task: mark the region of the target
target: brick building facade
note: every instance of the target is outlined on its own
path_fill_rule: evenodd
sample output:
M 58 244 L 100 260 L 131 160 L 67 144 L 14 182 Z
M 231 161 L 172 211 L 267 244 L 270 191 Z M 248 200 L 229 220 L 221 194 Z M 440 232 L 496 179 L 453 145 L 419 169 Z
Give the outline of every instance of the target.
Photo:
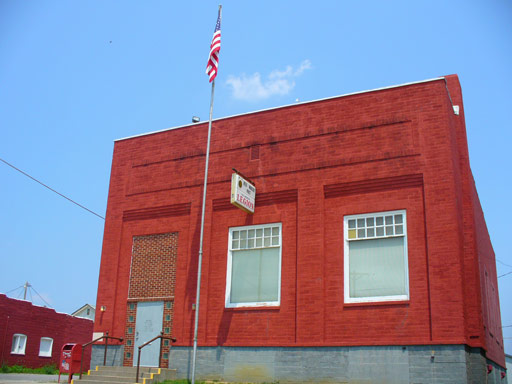
M 498 296 L 495 258 L 469 165 L 462 96 L 457 76 L 450 76 L 220 119 L 213 121 L 207 197 L 199 333 L 197 377 L 241 381 L 339 381 L 359 380 L 396 382 L 502 382 L 499 375 L 505 365 Z M 178 376 L 189 377 L 192 340 L 207 122 L 119 140 L 115 142 L 97 300 L 96 332 L 126 337 L 128 342 L 117 346 L 116 364 L 133 365 L 135 347 L 146 340 L 137 340 L 143 329 L 138 319 L 151 305 L 163 309 L 153 310 L 153 333 L 163 332 L 179 340 L 171 349 L 165 349 L 160 363 L 178 368 Z M 253 216 L 230 205 L 231 168 L 239 169 L 257 185 L 256 210 Z
M 92 340 L 93 326 L 93 321 L 88 319 L 75 317 L 63 313 L 59 313 L 52 309 L 34 305 L 28 301 L 12 299 L 0 293 L 0 364 L 10 365 L 20 365 L 31 368 L 36 368 L 48 365 L 54 365 L 58 367 L 62 346 L 68 343 L 75 343 L 84 344 Z M 83 366 L 85 370 L 89 369 L 89 364 L 91 357 L 91 348 L 85 348 Z

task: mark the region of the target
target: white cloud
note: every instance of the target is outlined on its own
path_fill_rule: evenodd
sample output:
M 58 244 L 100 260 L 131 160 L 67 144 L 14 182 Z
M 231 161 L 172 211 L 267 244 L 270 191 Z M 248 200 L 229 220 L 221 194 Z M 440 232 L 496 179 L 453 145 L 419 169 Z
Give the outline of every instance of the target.
M 275 95 L 286 95 L 294 88 L 295 84 L 294 78 L 298 77 L 306 70 L 311 68 L 311 62 L 305 59 L 296 70 L 291 66 L 287 66 L 284 71 L 274 70 L 268 75 L 265 81 L 262 81 L 260 73 L 257 72 L 248 76 L 244 74 L 237 76 L 230 75 L 226 82 L 232 89 L 232 94 L 235 99 L 247 101 L 256 101 L 266 99 Z

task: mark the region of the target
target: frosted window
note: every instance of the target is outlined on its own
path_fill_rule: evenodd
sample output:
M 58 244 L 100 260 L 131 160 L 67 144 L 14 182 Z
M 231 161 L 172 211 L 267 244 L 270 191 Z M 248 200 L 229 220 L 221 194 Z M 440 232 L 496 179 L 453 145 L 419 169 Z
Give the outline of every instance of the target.
M 406 227 L 406 211 L 401 211 L 349 216 L 345 217 L 345 302 L 361 302 L 407 300 L 408 296 L 407 234 Z
M 226 290 L 226 307 L 257 306 L 276 306 L 280 303 L 281 249 L 281 223 L 255 226 L 232 228 L 230 232 L 228 259 L 228 266 Z
M 27 336 L 22 334 L 14 334 L 13 336 L 13 340 L 11 350 L 11 354 L 17 354 L 24 355 L 26 346 Z
M 52 354 L 53 340 L 52 338 L 44 337 L 42 339 L 41 337 L 40 345 L 39 356 L 44 357 L 51 357 Z
M 269 248 L 265 249 L 249 250 L 233 252 L 232 261 L 231 303 L 268 302 L 278 300 L 279 262 L 279 248 Z

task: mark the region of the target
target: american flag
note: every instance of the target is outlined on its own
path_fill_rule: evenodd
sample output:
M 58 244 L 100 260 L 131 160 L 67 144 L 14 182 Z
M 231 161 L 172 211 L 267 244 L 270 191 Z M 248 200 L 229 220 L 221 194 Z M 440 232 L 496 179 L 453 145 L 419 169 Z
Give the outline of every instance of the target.
M 206 73 L 209 77 L 209 81 L 212 82 L 215 78 L 217 74 L 218 68 L 219 53 L 221 44 L 221 10 L 219 7 L 219 13 L 211 44 L 209 56 L 206 71 Z

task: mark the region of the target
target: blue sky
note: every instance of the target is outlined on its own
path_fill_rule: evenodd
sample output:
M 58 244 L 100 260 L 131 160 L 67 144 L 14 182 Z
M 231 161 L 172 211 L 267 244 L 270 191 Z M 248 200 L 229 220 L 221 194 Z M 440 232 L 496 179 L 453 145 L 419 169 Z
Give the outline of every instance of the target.
M 114 139 L 186 124 L 196 115 L 207 121 L 211 89 L 204 71 L 219 3 L 210 1 L 34 1 L 0 0 L 0 157 L 100 215 L 105 214 Z M 454 73 L 459 75 L 463 92 L 471 165 L 497 258 L 498 276 L 512 272 L 512 245 L 510 240 L 512 209 L 510 194 L 512 187 L 510 165 L 512 97 L 512 3 L 504 0 L 428 1 L 318 1 L 314 2 L 278 1 L 245 2 L 229 0 L 223 2 L 222 44 L 215 96 L 214 118 L 398 84 L 423 80 Z M 95 304 L 104 221 L 64 199 L 0 162 L 0 292 L 18 297 L 18 287 L 28 280 L 45 300 L 60 312 L 71 312 L 87 303 Z M 512 355 L 512 329 L 511 274 L 498 278 L 506 351 Z

